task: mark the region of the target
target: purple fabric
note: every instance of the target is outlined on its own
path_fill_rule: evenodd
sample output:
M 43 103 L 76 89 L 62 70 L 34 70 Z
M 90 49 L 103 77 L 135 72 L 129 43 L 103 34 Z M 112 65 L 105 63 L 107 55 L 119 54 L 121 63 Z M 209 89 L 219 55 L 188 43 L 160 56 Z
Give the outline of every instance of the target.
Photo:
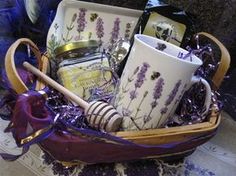
M 33 81 L 34 80 L 35 80 L 33 75 L 29 72 L 28 73 L 25 69 L 21 68 L 17 68 L 17 71 L 22 81 L 29 87 L 34 87 L 35 85 Z M 11 91 L 12 94 L 16 94 L 15 93 L 12 89 L 12 87 L 10 83 L 7 78 L 6 72 L 3 68 L 1 71 L 1 77 L 0 82 L 2 87 L 7 90 Z

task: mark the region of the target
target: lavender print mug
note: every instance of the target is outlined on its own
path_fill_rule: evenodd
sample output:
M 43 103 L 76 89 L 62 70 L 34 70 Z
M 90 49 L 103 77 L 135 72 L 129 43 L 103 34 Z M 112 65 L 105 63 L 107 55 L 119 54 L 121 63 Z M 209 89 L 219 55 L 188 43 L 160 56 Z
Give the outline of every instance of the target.
M 207 112 L 209 108 L 211 100 L 211 89 L 207 81 L 199 77 L 193 76 L 194 72 L 202 65 L 202 61 L 197 57 L 193 55 L 183 58 L 179 56 L 187 56 L 188 51 L 172 44 L 153 37 L 148 36 L 141 34 L 136 34 L 132 48 L 123 72 L 121 77 L 117 95 L 116 94 L 115 105 L 119 113 L 123 115 L 122 129 L 127 131 L 132 130 L 151 129 L 160 127 L 167 119 L 167 118 L 172 116 L 185 91 L 189 89 L 194 83 L 201 81 L 206 88 L 205 106 L 206 110 L 203 114 Z

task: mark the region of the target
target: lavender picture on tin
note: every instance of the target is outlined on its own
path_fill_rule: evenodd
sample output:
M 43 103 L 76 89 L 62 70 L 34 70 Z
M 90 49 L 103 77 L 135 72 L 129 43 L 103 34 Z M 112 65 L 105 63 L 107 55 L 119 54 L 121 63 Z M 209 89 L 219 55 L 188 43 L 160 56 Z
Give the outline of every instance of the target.
M 82 40 L 81 31 L 82 33 L 85 29 L 87 22 L 85 17 L 86 15 L 87 9 L 83 8 L 80 8 L 79 11 L 77 22 L 77 30 L 78 34 L 77 38 L 78 40 Z
M 96 25 L 96 34 L 99 40 L 99 47 L 101 48 L 103 42 L 102 39 L 103 38 L 105 33 L 104 32 L 104 23 L 102 19 L 102 18 L 99 17 L 97 20 Z
M 121 24 L 120 18 L 117 17 L 114 22 L 112 30 L 110 34 L 111 34 L 110 40 L 110 44 L 109 48 L 112 48 L 114 44 L 115 44 L 118 39 L 120 31 L 120 22 Z
M 58 47 L 64 44 L 69 43 L 78 42 L 82 40 L 94 40 L 98 41 L 100 50 L 101 52 L 103 49 L 107 50 L 109 46 L 113 46 L 120 38 L 124 38 L 130 40 L 132 34 L 139 19 L 143 12 L 138 10 L 129 9 L 95 3 L 86 2 L 82 1 L 68 1 L 64 0 L 59 3 L 57 10 L 56 15 L 50 27 L 48 32 L 47 43 L 48 52 L 50 56 L 54 56 L 54 46 Z M 54 25 L 57 25 L 57 29 L 55 29 Z

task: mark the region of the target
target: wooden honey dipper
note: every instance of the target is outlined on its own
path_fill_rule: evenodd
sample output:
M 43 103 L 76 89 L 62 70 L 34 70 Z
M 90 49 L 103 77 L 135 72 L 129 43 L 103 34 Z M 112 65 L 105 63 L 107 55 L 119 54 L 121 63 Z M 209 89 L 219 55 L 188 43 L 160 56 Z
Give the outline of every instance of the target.
M 23 65 L 25 68 L 41 79 L 46 83 L 55 89 L 60 92 L 69 99 L 74 102 L 78 105 L 82 107 L 84 109 L 85 115 L 87 120 L 91 126 L 97 129 L 100 129 L 108 132 L 112 132 L 117 131 L 122 121 L 122 118 L 113 106 L 107 103 L 99 101 L 94 101 L 89 103 L 85 101 L 58 83 L 42 72 L 27 62 L 24 62 Z

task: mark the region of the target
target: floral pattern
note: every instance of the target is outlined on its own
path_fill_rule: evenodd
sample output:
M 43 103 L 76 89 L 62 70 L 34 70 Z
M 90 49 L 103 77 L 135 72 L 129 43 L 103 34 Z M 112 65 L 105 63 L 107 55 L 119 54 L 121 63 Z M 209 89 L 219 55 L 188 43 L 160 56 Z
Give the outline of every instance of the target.
M 143 127 L 141 128 L 144 128 L 145 124 L 149 122 L 152 118 L 151 115 L 154 109 L 158 104 L 157 100 L 161 97 L 163 89 L 164 84 L 164 80 L 163 78 L 159 78 L 155 85 L 153 92 L 153 101 L 150 103 L 151 107 L 150 111 L 149 111 L 148 115 L 145 115 L 143 119 Z
M 138 73 L 137 76 L 137 78 L 134 84 L 134 90 L 132 90 L 129 92 L 130 98 L 130 100 L 126 108 L 125 108 L 127 113 L 127 110 L 129 110 L 130 106 L 134 99 L 136 99 L 138 95 L 138 91 L 137 93 L 138 88 L 141 88 L 143 84 L 146 79 L 146 73 L 148 69 L 151 66 L 148 63 L 144 62 L 141 67 L 141 68 Z M 139 110 L 140 112 L 140 108 L 143 102 L 143 101 L 147 95 L 148 93 L 148 91 L 145 91 L 141 100 L 137 108 L 134 116 L 136 120 L 136 116 L 137 117 Z M 136 127 L 136 128 L 141 129 L 137 123 L 135 121 L 133 117 L 129 115 L 129 117 L 133 123 Z M 134 73 L 136 73 L 138 66 L 134 71 Z M 128 81 L 129 83 L 129 78 Z
M 50 36 L 50 40 L 48 42 L 47 48 L 49 52 L 49 55 L 52 57 L 50 58 L 54 58 L 55 57 L 54 50 L 58 47 L 60 46 L 61 42 L 62 41 L 59 41 L 55 35 L 56 34 L 53 34 Z M 57 32 L 58 27 L 59 27 L 57 23 L 55 23 L 54 28 L 55 33 Z
M 99 47 L 101 47 L 101 46 L 103 42 L 102 43 L 102 38 L 104 35 L 104 25 L 103 27 L 104 23 L 102 19 L 102 18 L 99 17 L 97 20 L 96 27 L 96 32 L 97 36 L 99 39 Z
M 109 48 L 112 49 L 113 47 L 113 46 L 117 40 L 119 36 L 120 28 L 120 21 L 121 23 L 120 18 L 116 18 L 114 22 L 114 25 L 112 29 L 110 40 L 110 44 Z
M 62 41 L 63 39 L 64 43 L 67 43 L 72 40 L 73 36 L 69 37 L 69 36 L 70 31 L 72 31 L 74 27 L 73 23 L 74 23 L 77 17 L 77 16 L 76 12 L 72 17 L 70 24 L 71 25 L 67 25 L 66 30 L 67 28 L 67 32 L 65 38 L 63 35 L 62 37 Z
M 123 122 L 123 126 L 122 126 L 124 130 L 130 130 L 134 129 L 139 130 L 143 129 L 150 128 L 150 124 L 151 124 L 151 128 L 155 128 L 159 127 L 159 123 L 162 122 L 163 115 L 168 112 L 168 107 L 173 101 L 178 93 L 180 87 L 182 83 L 182 80 L 178 80 L 169 94 L 165 102 L 164 107 L 160 109 L 161 116 L 155 125 L 151 122 L 155 117 L 157 115 L 153 113 L 154 109 L 159 108 L 163 105 L 158 105 L 158 101 L 161 97 L 164 89 L 165 81 L 160 72 L 152 69 L 150 63 L 144 62 L 139 66 L 137 66 L 134 70 L 131 75 L 128 75 L 126 83 L 122 84 L 118 89 L 121 89 L 117 97 L 115 106 L 118 110 L 125 118 Z M 150 94 L 150 90 L 143 91 L 142 86 L 151 83 L 149 82 L 145 82 L 146 80 L 151 81 L 155 81 L 154 87 L 152 91 L 152 96 L 147 94 Z M 150 109 L 146 114 L 140 114 L 141 109 L 145 99 L 149 101 Z M 125 104 L 125 106 L 121 103 L 124 97 L 129 97 Z M 122 77 L 125 83 L 124 76 L 127 73 L 123 73 Z M 140 93 L 139 88 L 141 91 Z M 174 102 L 177 103 L 177 101 Z M 147 108 L 147 106 L 144 107 Z M 151 96 L 151 100 L 150 97 Z
M 52 24 L 48 32 L 48 36 L 54 36 L 60 42 L 59 46 L 71 42 L 76 42 L 82 40 L 94 40 L 98 41 L 99 49 L 101 51 L 104 49 L 110 51 L 119 38 L 124 38 L 130 40 L 131 34 L 134 32 L 136 24 L 141 14 L 135 12 L 131 12 L 131 14 L 124 15 L 123 12 L 124 10 L 114 7 L 114 14 L 104 11 L 105 8 L 109 9 L 109 6 L 102 8 L 98 6 L 94 10 L 92 6 L 84 6 L 79 3 L 74 5 L 79 7 L 77 8 L 68 8 L 65 1 L 65 8 L 64 6 L 57 11 L 57 15 Z M 54 43 L 53 38 L 48 37 L 47 41 L 47 45 L 49 53 L 53 53 L 55 47 L 51 47 L 51 43 Z M 64 14 L 64 19 L 57 17 Z M 57 30 L 52 26 L 57 25 Z M 62 23 L 63 20 L 66 23 Z M 126 30 L 120 30 L 124 28 Z
M 131 38 L 130 37 L 131 27 L 131 23 L 127 23 L 126 25 L 125 34 L 124 38 L 127 39 Z
M 209 169 L 204 169 L 194 164 L 192 161 L 186 160 L 185 164 L 184 162 L 184 166 L 186 169 L 184 172 L 184 176 L 188 176 L 192 175 L 193 171 L 196 175 L 207 176 L 215 176 L 215 173 L 211 171 L 207 170 Z
M 128 110 L 132 102 L 135 98 L 137 98 L 138 95 L 137 90 L 139 87 L 140 89 L 143 84 L 145 80 L 145 75 L 147 71 L 150 66 L 148 63 L 143 63 L 143 64 L 138 74 L 137 73 L 137 78 L 134 85 L 135 86 L 134 90 L 132 90 L 129 92 L 130 96 L 130 102 L 128 104 L 127 108 Z
M 87 22 L 85 16 L 87 11 L 88 10 L 84 8 L 80 8 L 79 11 L 79 13 L 77 21 L 77 31 L 79 35 L 78 34 L 77 40 L 81 40 L 82 39 L 81 32 L 83 32 L 85 29 Z
M 158 127 L 159 125 L 159 123 L 162 122 L 162 116 L 167 113 L 168 109 L 168 107 L 172 102 L 176 96 L 181 85 L 181 80 L 177 80 L 179 81 L 177 82 L 172 90 L 168 96 L 168 97 L 165 102 L 165 106 L 162 108 L 161 108 L 160 112 L 161 110 L 161 116 L 157 124 Z

